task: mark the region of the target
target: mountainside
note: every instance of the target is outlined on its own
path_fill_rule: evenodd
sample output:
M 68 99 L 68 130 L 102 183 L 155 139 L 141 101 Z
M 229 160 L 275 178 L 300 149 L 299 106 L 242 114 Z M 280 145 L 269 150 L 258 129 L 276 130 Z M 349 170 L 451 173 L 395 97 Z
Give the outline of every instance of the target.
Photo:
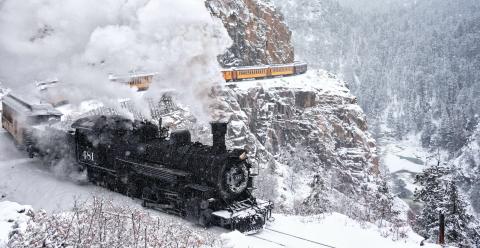
M 327 69 L 341 75 L 350 85 L 353 93 L 359 98 L 359 102 L 367 115 L 372 129 L 379 135 L 383 124 L 394 130 L 393 135 L 400 140 L 410 132 L 422 133 L 422 143 L 424 147 L 434 149 L 439 148 L 454 152 L 458 150 L 465 144 L 479 120 L 480 111 L 478 94 L 480 93 L 479 74 L 479 35 L 480 5 L 478 1 L 466 0 L 454 2 L 448 1 L 390 1 L 396 3 L 381 11 L 356 12 L 332 0 L 325 0 L 320 2 L 279 0 L 274 0 L 285 16 L 287 23 L 294 33 L 296 55 L 307 61 L 313 66 Z M 348 1 L 342 1 L 345 6 L 351 6 Z
M 232 40 L 233 44 L 224 54 L 219 56 L 219 61 L 224 67 L 233 66 L 246 66 L 264 64 L 270 64 L 291 63 L 294 59 L 294 54 L 293 47 L 291 43 L 291 32 L 285 23 L 281 14 L 274 7 L 269 0 L 207 0 L 205 3 L 212 15 L 218 18 L 222 21 Z
M 456 168 L 456 176 L 459 183 L 461 187 L 465 192 L 471 203 L 473 209 L 477 216 L 480 217 L 480 148 L 480 124 L 476 129 L 474 133 L 470 138 L 467 143 L 467 145 L 463 147 L 459 154 L 460 154 L 453 162 L 454 168 Z
M 343 76 L 345 70 L 349 70 L 356 61 L 357 56 L 353 56 L 361 47 L 367 45 L 362 43 L 361 36 L 356 30 L 361 26 L 363 19 L 357 16 L 352 10 L 343 7 L 335 0 L 310 1 L 306 0 L 273 0 L 275 4 L 285 16 L 286 23 L 292 31 L 296 58 L 308 62 L 311 67 L 325 69 Z
M 421 1 L 400 0 L 384 1 L 383 5 L 368 1 L 358 1 L 340 0 L 341 4 L 334 0 L 308 1 L 275 0 L 293 33 L 296 52 L 313 66 L 328 69 L 337 73 L 348 82 L 353 92 L 359 99 L 359 104 L 365 112 L 371 129 L 377 140 L 384 142 L 382 162 L 386 166 L 394 169 L 392 177 L 395 189 L 410 204 L 416 188 L 414 177 L 432 165 L 443 164 L 453 165 L 452 170 L 440 178 L 448 178 L 448 187 L 439 188 L 440 195 L 446 195 L 447 190 L 453 195 L 458 195 L 455 187 L 459 186 L 466 192 L 473 209 L 479 212 L 477 175 L 479 146 L 477 140 L 480 117 L 480 62 L 479 36 L 480 2 L 474 0 L 446 1 L 425 0 Z M 431 207 L 432 225 L 418 224 L 416 228 L 433 230 L 438 222 L 438 209 Z M 456 227 L 451 229 L 466 233 L 468 229 L 475 230 L 476 221 L 472 219 L 470 227 Z M 416 211 L 424 209 L 421 205 L 411 204 Z M 468 238 L 474 240 L 479 234 L 469 234 Z M 448 212 L 454 216 L 458 207 Z M 460 238 L 454 242 L 464 247 Z M 314 44 L 319 44 L 325 49 L 315 48 Z M 456 202 L 455 196 L 446 202 Z M 433 202 L 422 202 L 427 205 Z

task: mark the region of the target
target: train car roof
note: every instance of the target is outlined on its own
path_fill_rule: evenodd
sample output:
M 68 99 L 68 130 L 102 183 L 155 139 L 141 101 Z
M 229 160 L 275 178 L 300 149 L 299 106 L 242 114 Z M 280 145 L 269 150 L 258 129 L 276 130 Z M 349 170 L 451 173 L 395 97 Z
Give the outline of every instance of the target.
M 284 67 L 292 66 L 295 64 L 292 63 L 288 63 L 290 64 L 273 64 L 269 67 L 275 68 Z
M 262 65 L 260 66 L 250 66 L 238 67 L 234 67 L 231 69 L 236 70 L 245 70 L 260 69 L 267 69 L 270 67 L 266 65 Z
M 121 127 L 122 125 L 120 124 L 129 123 L 133 123 L 133 121 L 123 116 L 119 115 L 95 115 L 91 116 L 88 116 L 77 120 L 70 126 L 75 129 L 78 128 L 82 129 L 93 130 L 96 126 L 97 128 L 99 127 L 107 125 Z
M 307 65 L 307 63 L 298 61 L 294 61 L 296 62 L 285 64 L 276 64 L 266 65 L 252 66 L 234 67 L 227 68 L 223 68 L 222 71 L 228 71 L 241 70 L 260 69 L 267 69 L 271 67 L 272 68 L 277 68 L 290 66 L 299 65 Z
M 307 63 L 305 62 L 296 61 L 292 64 L 297 65 L 307 65 Z
M 62 113 L 54 108 L 51 104 L 45 103 L 35 97 L 26 95 L 22 95 L 14 94 L 10 93 L 3 98 L 3 103 L 16 111 L 29 116 L 62 116 Z

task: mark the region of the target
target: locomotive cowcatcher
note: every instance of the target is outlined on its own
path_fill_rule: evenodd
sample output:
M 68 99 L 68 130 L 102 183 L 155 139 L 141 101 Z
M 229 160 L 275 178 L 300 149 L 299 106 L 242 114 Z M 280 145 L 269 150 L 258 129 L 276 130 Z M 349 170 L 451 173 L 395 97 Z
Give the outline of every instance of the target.
M 225 138 L 227 123 L 211 123 L 213 138 L 213 145 L 209 146 L 196 142 L 192 142 L 190 132 L 186 131 L 173 132 L 168 138 L 168 130 L 162 128 L 161 119 L 158 126 L 150 122 L 132 121 L 120 116 L 92 116 L 77 120 L 71 127 L 76 130 L 71 133 L 75 141 L 75 158 L 82 168 L 87 170 L 88 179 L 92 182 L 129 196 L 141 199 L 144 206 L 184 217 L 203 226 L 216 225 L 249 233 L 262 229 L 267 219 L 271 217 L 272 203 L 252 197 L 254 175 L 251 171 L 252 166 L 247 161 L 246 151 L 242 149 L 226 150 Z

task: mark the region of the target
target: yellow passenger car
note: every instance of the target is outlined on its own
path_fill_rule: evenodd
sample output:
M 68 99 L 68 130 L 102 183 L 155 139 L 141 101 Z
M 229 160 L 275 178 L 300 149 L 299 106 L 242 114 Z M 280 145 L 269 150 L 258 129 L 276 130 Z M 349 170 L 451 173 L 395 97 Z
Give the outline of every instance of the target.
M 154 73 L 150 73 L 146 74 L 132 74 L 120 76 L 114 76 L 112 75 L 109 77 L 111 81 L 116 82 L 117 82 L 129 85 L 132 88 L 136 88 L 138 92 L 139 91 L 145 91 L 149 88 L 153 81 L 153 79 L 156 74 Z
M 246 79 L 253 78 L 251 79 L 258 78 L 266 78 L 268 75 L 268 67 L 246 67 L 244 68 L 238 69 L 234 69 L 234 70 L 237 74 L 236 80 Z
M 298 62 L 287 64 L 282 64 L 266 66 L 242 67 L 236 67 L 228 69 L 222 70 L 223 76 L 226 82 L 233 81 L 237 81 L 245 79 L 253 79 L 266 78 L 280 76 L 286 76 L 302 74 L 306 72 L 308 68 L 306 63 Z
M 290 64 L 291 65 L 275 65 L 271 66 L 271 75 L 274 76 L 284 76 L 293 75 L 294 73 L 294 66 Z

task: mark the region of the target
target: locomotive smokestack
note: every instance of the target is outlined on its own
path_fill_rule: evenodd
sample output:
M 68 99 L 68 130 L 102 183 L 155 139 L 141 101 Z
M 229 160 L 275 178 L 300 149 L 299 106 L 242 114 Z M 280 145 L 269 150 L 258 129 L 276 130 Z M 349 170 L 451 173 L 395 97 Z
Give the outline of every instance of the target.
M 213 138 L 213 147 L 218 151 L 224 151 L 226 150 L 225 137 L 227 130 L 227 123 L 221 122 L 212 122 L 211 125 L 212 132 Z

